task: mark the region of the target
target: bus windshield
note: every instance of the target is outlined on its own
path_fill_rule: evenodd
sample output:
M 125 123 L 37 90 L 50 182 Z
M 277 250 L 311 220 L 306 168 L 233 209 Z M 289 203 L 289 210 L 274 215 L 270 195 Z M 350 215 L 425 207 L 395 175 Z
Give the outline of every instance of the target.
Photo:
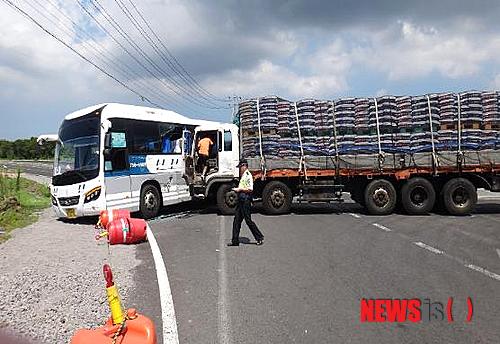
M 99 138 L 100 126 L 100 117 L 93 114 L 84 116 L 71 120 L 65 120 L 61 126 L 59 133 L 59 141 L 56 146 L 54 163 L 53 180 L 53 185 L 67 185 L 86 181 L 97 177 L 99 170 L 99 152 L 100 142 Z

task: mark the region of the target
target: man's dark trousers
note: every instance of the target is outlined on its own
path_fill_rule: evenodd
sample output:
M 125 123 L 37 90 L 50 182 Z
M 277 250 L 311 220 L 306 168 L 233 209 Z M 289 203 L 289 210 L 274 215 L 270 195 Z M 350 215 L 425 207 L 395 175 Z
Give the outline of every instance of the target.
M 264 237 L 256 225 L 251 218 L 251 197 L 239 197 L 235 215 L 233 222 L 232 243 L 239 243 L 239 237 L 242 221 L 244 220 L 252 233 L 256 241 L 262 240 Z

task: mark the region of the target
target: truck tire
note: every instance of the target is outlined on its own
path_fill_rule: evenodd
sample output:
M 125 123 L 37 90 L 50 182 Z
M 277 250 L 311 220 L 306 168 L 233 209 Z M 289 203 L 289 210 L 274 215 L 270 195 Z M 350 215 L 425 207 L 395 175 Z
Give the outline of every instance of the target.
M 464 178 L 453 178 L 445 184 L 442 190 L 442 198 L 443 204 L 447 212 L 452 215 L 459 215 L 461 216 L 470 214 L 477 203 L 477 191 L 474 185 L 468 180 Z
M 289 187 L 285 184 L 279 181 L 272 181 L 264 186 L 262 196 L 262 200 L 264 209 L 267 214 L 272 214 L 272 215 L 289 213 L 291 208 L 292 200 L 292 192 Z
M 364 198 L 365 206 L 369 214 L 374 215 L 386 215 L 391 214 L 394 210 L 396 205 L 397 199 L 397 194 L 395 189 L 392 183 L 384 179 L 379 179 L 371 181 L 366 187 L 364 194 Z
M 216 198 L 218 208 L 221 214 L 227 215 L 231 215 L 235 213 L 235 211 L 238 199 L 238 196 L 236 192 L 232 191 L 233 185 L 231 184 L 223 184 L 218 187 Z
M 433 186 L 427 179 L 419 177 L 414 177 L 406 181 L 401 189 L 401 202 L 405 211 L 409 214 L 416 215 L 427 214 L 433 209 L 436 199 L 436 194 Z
M 140 201 L 140 205 L 139 209 L 141 214 L 144 219 L 149 219 L 154 217 L 158 215 L 161 205 L 161 199 L 160 192 L 156 186 L 152 184 L 146 184 L 141 188 Z

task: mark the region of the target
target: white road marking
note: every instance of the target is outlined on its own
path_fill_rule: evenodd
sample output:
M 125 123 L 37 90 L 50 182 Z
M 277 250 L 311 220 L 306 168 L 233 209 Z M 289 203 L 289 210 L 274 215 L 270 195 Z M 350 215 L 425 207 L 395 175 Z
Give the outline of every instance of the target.
M 496 249 L 497 254 L 499 257 L 500 259 L 500 249 Z
M 218 300 L 217 304 L 218 314 L 218 343 L 223 344 L 231 343 L 230 328 L 230 321 L 228 309 L 227 286 L 226 252 L 225 248 L 226 244 L 225 233 L 225 216 L 219 216 L 219 247 L 220 253 L 218 256 Z
M 373 223 L 372 225 L 382 230 L 388 232 L 390 232 L 393 231 L 389 228 L 377 223 Z
M 163 344 L 178 344 L 179 342 L 176 320 L 174 306 L 166 268 L 164 262 L 160 249 L 152 231 L 148 224 L 147 229 L 147 237 L 152 253 L 156 270 L 159 290 L 162 319 Z
M 349 213 L 349 215 L 355 218 L 359 218 L 357 219 L 361 218 L 361 216 L 357 214 L 353 213 Z
M 500 275 L 487 270 L 481 267 L 471 264 L 464 264 L 464 266 L 468 268 L 481 273 L 489 277 L 497 280 L 500 281 Z
M 414 244 L 418 246 L 436 254 L 440 254 L 441 256 L 445 252 L 438 249 L 428 245 L 422 242 L 414 242 Z

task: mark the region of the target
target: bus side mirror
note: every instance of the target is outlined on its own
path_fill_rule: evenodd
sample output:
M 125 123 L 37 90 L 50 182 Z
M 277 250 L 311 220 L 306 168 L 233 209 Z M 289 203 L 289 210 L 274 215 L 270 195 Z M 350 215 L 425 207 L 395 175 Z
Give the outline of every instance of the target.
M 104 148 L 107 149 L 111 148 L 111 133 L 106 133 L 104 137 Z
M 109 148 L 105 148 L 103 152 L 104 159 L 107 160 L 111 160 L 111 149 Z

